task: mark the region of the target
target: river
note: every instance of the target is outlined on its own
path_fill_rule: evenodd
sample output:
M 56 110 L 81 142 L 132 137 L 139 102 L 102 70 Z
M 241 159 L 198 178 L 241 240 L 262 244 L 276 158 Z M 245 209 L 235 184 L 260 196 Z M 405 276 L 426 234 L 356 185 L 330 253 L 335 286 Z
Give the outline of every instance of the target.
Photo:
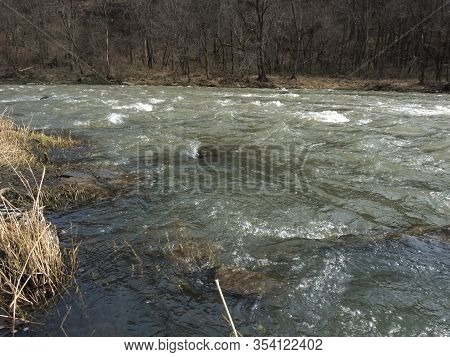
M 278 336 L 450 336 L 450 241 L 411 233 L 415 226 L 442 227 L 450 223 L 450 104 L 448 94 L 290 90 L 193 88 L 185 87 L 0 85 L 0 110 L 7 109 L 16 121 L 38 129 L 70 132 L 90 143 L 83 159 L 96 165 L 114 167 L 140 177 L 125 194 L 63 212 L 50 212 L 48 217 L 62 231 L 65 244 L 74 238 L 80 245 L 76 279 L 78 292 L 71 290 L 35 318 L 43 324 L 31 326 L 31 335 L 110 336 L 228 336 L 230 331 L 222 315 L 224 310 L 208 270 L 199 264 L 183 265 L 162 257 L 165 248 L 178 242 L 180 228 L 200 244 L 217 247 L 217 258 L 223 266 L 257 274 L 277 284 L 260 295 L 225 294 L 237 329 L 245 336 L 273 335 Z M 389 233 L 396 239 L 383 239 Z

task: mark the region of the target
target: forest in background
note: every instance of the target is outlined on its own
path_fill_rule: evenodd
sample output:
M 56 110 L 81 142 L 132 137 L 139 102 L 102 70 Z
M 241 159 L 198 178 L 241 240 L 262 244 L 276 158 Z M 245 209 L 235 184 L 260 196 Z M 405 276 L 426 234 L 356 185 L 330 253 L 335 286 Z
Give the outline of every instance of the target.
M 30 73 L 35 76 L 50 72 L 70 74 L 74 77 L 94 76 L 121 81 L 134 76 L 145 76 L 150 73 L 163 73 L 190 81 L 192 76 L 200 74 L 208 79 L 219 77 L 242 78 L 254 76 L 263 83 L 270 74 L 292 79 L 301 76 L 342 76 L 379 79 L 389 78 L 416 79 L 421 83 L 428 81 L 449 82 L 450 32 L 450 1 L 444 0 L 154 0 L 0 0 L 0 78 L 16 78 Z

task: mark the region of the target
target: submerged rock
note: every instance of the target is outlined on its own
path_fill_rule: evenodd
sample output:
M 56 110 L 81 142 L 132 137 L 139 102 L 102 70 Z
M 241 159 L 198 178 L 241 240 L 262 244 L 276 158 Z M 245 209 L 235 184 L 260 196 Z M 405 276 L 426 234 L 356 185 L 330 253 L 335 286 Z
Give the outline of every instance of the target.
M 134 185 L 136 177 L 128 175 L 122 171 L 104 168 L 85 168 L 77 166 L 80 169 L 67 169 L 69 170 L 60 169 L 57 174 L 47 178 L 45 183 L 43 195 L 44 204 L 49 208 L 54 209 L 76 206 L 85 202 L 112 197 L 116 197 L 121 194 Z
M 120 178 L 124 175 L 124 173 L 119 171 L 107 168 L 101 168 L 96 170 L 95 169 L 94 174 L 95 176 L 100 179 L 113 180 Z
M 60 174 L 61 179 L 62 178 L 78 180 L 87 180 L 96 181 L 95 177 L 92 175 L 88 173 L 80 171 L 65 171 Z
M 391 240 L 399 240 L 411 238 L 422 240 L 438 241 L 450 243 L 450 226 L 413 226 L 406 229 L 399 229 L 391 232 L 375 231 L 371 231 L 366 233 L 356 234 L 350 234 L 339 237 L 334 240 L 324 240 L 324 244 L 332 245 L 339 244 L 365 244 L 373 242 L 381 242 Z
M 220 247 L 209 241 L 200 240 L 194 238 L 191 231 L 181 220 L 177 219 L 176 222 L 175 234 L 176 240 L 167 244 L 164 248 L 164 256 L 168 259 L 179 265 L 181 269 L 188 271 L 196 271 L 213 268 L 218 265 L 217 254 Z
M 406 230 L 397 232 L 389 233 L 385 236 L 385 239 L 400 239 L 408 237 L 413 237 L 419 239 L 427 239 L 450 243 L 450 226 L 435 227 L 433 226 L 415 226 Z
M 125 187 L 132 186 L 137 184 L 137 177 L 133 175 L 130 175 L 126 172 L 115 169 L 104 168 L 100 168 L 93 171 L 93 175 L 100 181 L 106 184 L 115 190 L 115 191 L 123 189 Z
M 280 286 L 280 282 L 264 273 L 248 270 L 243 267 L 231 267 L 221 261 L 218 255 L 221 248 L 212 242 L 194 238 L 191 232 L 181 220 L 177 220 L 176 223 L 175 235 L 177 240 L 164 250 L 164 258 L 172 262 L 171 266 L 174 270 L 177 279 L 183 280 L 182 291 L 190 291 L 189 295 L 193 295 L 192 291 L 197 287 L 213 286 L 215 278 L 219 280 L 223 291 L 229 294 L 238 295 L 244 297 L 262 297 L 277 291 Z
M 68 193 L 67 198 L 73 197 L 74 201 L 85 200 L 89 200 L 102 197 L 106 197 L 111 195 L 111 190 L 107 187 L 98 182 L 94 176 L 88 173 L 75 171 L 71 171 L 61 174 L 57 183 L 57 188 Z
M 222 266 L 217 269 L 215 273 L 215 279 L 219 280 L 222 290 L 231 294 L 243 296 L 255 296 L 262 297 L 266 295 L 275 293 L 281 286 L 280 282 L 271 277 L 263 273 L 250 271 L 240 268 Z

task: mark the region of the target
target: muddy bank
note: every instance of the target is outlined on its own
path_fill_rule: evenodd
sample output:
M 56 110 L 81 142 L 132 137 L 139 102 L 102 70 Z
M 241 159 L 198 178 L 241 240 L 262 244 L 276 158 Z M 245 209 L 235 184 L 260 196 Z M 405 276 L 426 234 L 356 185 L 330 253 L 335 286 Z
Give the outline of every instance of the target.
M 298 76 L 294 78 L 276 75 L 268 77 L 268 82 L 257 81 L 257 75 L 249 75 L 244 77 L 230 76 L 219 76 L 208 78 L 203 74 L 192 74 L 190 78 L 169 72 L 159 71 L 137 71 L 121 74 L 120 78 L 107 78 L 88 72 L 82 76 L 58 70 L 36 71 L 31 70 L 21 73 L 5 73 L 0 76 L 0 83 L 26 84 L 30 83 L 47 84 L 105 84 L 167 86 L 190 86 L 236 88 L 275 88 L 298 89 L 321 89 L 344 90 L 381 91 L 410 92 L 443 93 L 450 93 L 450 82 L 426 82 L 422 84 L 416 79 L 398 79 L 394 78 L 384 79 L 366 79 L 353 77 L 339 76 L 330 77 L 324 76 Z

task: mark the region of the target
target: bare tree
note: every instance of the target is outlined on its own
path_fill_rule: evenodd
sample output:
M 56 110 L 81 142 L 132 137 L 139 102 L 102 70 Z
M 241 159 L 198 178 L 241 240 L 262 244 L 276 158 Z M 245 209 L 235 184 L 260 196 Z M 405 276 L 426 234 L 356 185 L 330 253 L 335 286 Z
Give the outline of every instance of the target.
M 43 0 L 37 3 L 23 0 L 5 0 L 0 3 L 0 72 L 18 75 L 23 68 L 33 68 L 37 71 L 56 66 L 81 74 L 89 66 L 102 67 L 108 77 L 145 70 L 162 71 L 170 70 L 174 78 L 183 75 L 190 81 L 193 74 L 201 72 L 209 79 L 219 76 L 239 76 L 244 79 L 255 74 L 261 82 L 268 81 L 268 74 L 288 75 L 294 80 L 299 74 L 324 75 L 346 74 L 382 78 L 388 77 L 417 78 L 423 83 L 428 80 L 440 81 L 448 77 L 450 54 L 449 42 L 450 30 L 449 2 L 444 0 L 243 0 Z M 134 61 L 138 50 L 141 61 Z
M 251 7 L 252 7 L 256 14 L 257 20 L 257 26 L 258 66 L 258 80 L 263 82 L 267 82 L 268 80 L 266 73 L 265 55 L 266 35 L 266 27 L 267 13 L 270 8 L 271 4 L 271 0 L 251 0 L 246 3 Z
M 81 13 L 80 4 L 73 1 L 75 0 L 59 0 L 59 9 L 58 13 L 61 19 L 62 23 L 62 27 L 66 42 L 68 43 L 69 49 L 68 54 L 70 58 L 70 70 L 73 71 L 75 66 L 77 66 L 81 76 L 83 73 L 82 65 L 79 56 L 80 50 L 78 44 L 78 29 L 80 22 L 81 17 Z

